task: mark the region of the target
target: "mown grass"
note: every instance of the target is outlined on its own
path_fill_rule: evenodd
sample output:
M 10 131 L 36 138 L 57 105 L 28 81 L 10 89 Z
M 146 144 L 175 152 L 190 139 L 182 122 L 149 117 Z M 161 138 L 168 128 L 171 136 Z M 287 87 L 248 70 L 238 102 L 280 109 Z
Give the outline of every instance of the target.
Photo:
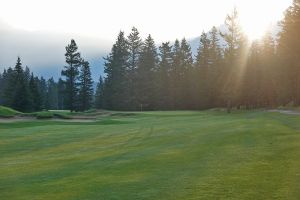
M 105 117 L 94 123 L 75 123 L 47 121 L 35 121 L 5 124 L 0 122 L 0 199 L 99 199 L 109 200 L 158 199 L 269 199 L 300 199 L 300 117 L 266 112 L 239 112 L 228 114 L 221 112 L 199 112 L 171 112 L 119 113 Z

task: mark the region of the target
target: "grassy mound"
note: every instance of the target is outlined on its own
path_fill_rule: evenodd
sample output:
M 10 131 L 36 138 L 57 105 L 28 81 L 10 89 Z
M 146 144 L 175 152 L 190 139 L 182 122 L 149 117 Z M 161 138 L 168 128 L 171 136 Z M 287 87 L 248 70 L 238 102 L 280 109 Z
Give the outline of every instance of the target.
M 47 111 L 43 111 L 32 113 L 27 114 L 30 116 L 36 117 L 38 119 L 50 119 L 54 118 L 65 119 L 72 119 L 72 118 L 69 112 L 63 111 L 58 111 L 51 110 Z
M 13 109 L 8 107 L 0 106 L 0 117 L 3 117 L 8 118 L 13 117 L 17 114 L 19 114 L 21 113 Z
M 49 119 L 53 118 L 54 114 L 51 112 L 45 111 L 41 111 L 43 112 L 37 112 L 36 114 L 36 118 L 39 119 Z

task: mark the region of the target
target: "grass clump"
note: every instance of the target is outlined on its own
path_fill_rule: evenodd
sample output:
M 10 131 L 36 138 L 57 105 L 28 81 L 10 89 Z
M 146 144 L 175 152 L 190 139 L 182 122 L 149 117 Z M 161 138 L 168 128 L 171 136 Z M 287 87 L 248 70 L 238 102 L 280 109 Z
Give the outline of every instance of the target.
M 7 118 L 14 117 L 16 115 L 22 113 L 11 108 L 3 106 L 0 106 L 0 117 Z

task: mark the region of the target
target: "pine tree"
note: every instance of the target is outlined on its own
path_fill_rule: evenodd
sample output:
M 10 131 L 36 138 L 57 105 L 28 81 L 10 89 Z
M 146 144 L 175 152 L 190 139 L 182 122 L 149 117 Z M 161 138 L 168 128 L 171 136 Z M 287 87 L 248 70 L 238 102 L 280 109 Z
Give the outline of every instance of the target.
M 41 110 L 41 104 L 42 104 L 41 100 L 41 96 L 38 89 L 38 82 L 37 82 L 38 80 L 34 77 L 33 72 L 30 77 L 29 84 L 29 88 L 31 96 L 32 103 L 32 107 L 34 111 L 38 111 Z
M 263 92 L 261 83 L 262 81 L 262 69 L 263 67 L 261 57 L 262 59 L 262 47 L 261 42 L 257 41 L 254 41 L 251 46 L 249 50 L 249 53 L 247 61 L 247 66 L 245 69 L 244 76 L 241 77 L 243 81 L 242 82 L 241 86 L 242 88 L 242 92 L 240 100 L 242 105 L 243 105 L 248 109 L 252 109 L 260 107 L 262 103 L 261 100 L 261 96 Z
M 277 103 L 277 90 L 280 86 L 280 85 L 276 83 L 277 78 L 276 69 L 274 66 L 276 66 L 275 43 L 271 33 L 269 32 L 268 31 L 262 39 L 261 61 L 263 66 L 262 69 L 262 73 L 261 71 L 262 77 L 261 89 L 263 92 L 259 95 L 262 99 L 263 107 L 275 107 Z
M 220 35 L 218 29 L 214 26 L 209 33 L 210 39 L 210 59 L 211 65 L 217 67 L 221 65 L 222 63 L 222 49 L 220 45 Z
M 26 79 L 24 71 L 22 67 L 22 65 L 20 57 L 18 57 L 17 62 L 14 69 L 15 73 L 15 75 L 14 79 L 11 80 L 15 81 L 13 83 L 15 86 L 13 98 L 12 105 L 13 108 L 19 111 L 31 111 L 31 102 L 28 84 Z
M 130 71 L 131 72 L 136 70 L 137 69 L 138 61 L 141 53 L 143 42 L 142 44 L 142 39 L 140 38 L 138 30 L 134 27 L 133 27 L 131 32 L 127 39 L 128 49 L 128 71 Z
M 97 86 L 95 96 L 95 105 L 96 109 L 103 109 L 104 107 L 104 82 L 102 76 L 100 76 L 99 81 L 97 84 Z
M 127 85 L 125 89 L 127 90 L 127 95 L 125 101 L 127 101 L 128 107 L 129 108 L 134 109 L 134 108 L 137 103 L 137 96 L 136 98 L 137 92 L 137 87 L 136 83 L 137 77 L 137 71 L 138 61 L 141 53 L 142 47 L 142 39 L 140 38 L 138 30 L 134 27 L 133 27 L 131 32 L 129 36 L 127 37 L 128 51 L 128 60 L 126 72 L 127 80 Z
M 194 83 L 196 87 L 197 93 L 196 91 L 197 96 L 196 101 L 197 99 L 197 108 L 203 108 L 201 109 L 207 108 L 209 103 L 210 103 L 210 91 L 211 91 L 209 87 L 209 71 L 211 66 L 210 47 L 210 41 L 206 33 L 204 32 L 203 32 L 200 38 L 200 44 L 197 52 L 196 59 L 195 67 L 196 73 L 195 72 L 196 77 L 194 77 L 195 83 Z
M 80 87 L 79 92 L 79 101 L 80 101 L 79 105 L 79 109 L 82 111 L 84 111 L 90 109 L 92 105 L 93 93 L 93 82 L 90 69 L 89 62 L 82 60 L 81 69 L 79 78 L 80 84 L 79 82 Z
M 24 72 L 24 76 L 27 83 L 29 83 L 31 77 L 31 73 L 29 68 L 30 67 L 26 66 Z
M 182 74 L 182 78 L 183 79 L 179 80 L 180 84 L 180 92 L 181 96 L 180 99 L 181 105 L 179 106 L 183 109 L 190 109 L 192 108 L 194 103 L 193 100 L 193 95 L 191 90 L 193 84 L 192 80 L 193 72 L 193 59 L 190 45 L 188 43 L 184 37 L 181 42 L 181 49 L 180 47 L 181 53 L 181 60 L 180 73 Z
M 57 84 L 54 80 L 52 76 L 47 82 L 47 87 L 46 104 L 46 109 L 49 110 L 57 110 L 58 108 L 58 93 Z
M 158 99 L 157 105 L 158 103 L 159 108 L 166 109 L 170 109 L 171 107 L 171 77 L 170 73 L 172 68 L 172 57 L 173 59 L 172 51 L 172 47 L 169 42 L 165 42 L 167 43 L 162 43 L 162 44 L 159 48 L 160 53 L 159 51 L 160 61 L 158 66 L 157 75 L 156 87 Z
M 4 83 L 4 79 L 2 74 L 0 72 L 0 105 L 3 105 L 3 99 L 2 95 L 3 97 L 3 93 L 4 87 L 3 89 Z
M 209 88 L 211 95 L 211 97 L 209 101 L 210 103 L 210 107 L 215 107 L 219 105 L 220 99 L 219 97 L 221 93 L 220 90 L 221 86 L 221 82 L 220 82 L 222 75 L 222 69 L 223 62 L 222 49 L 220 45 L 220 35 L 218 29 L 214 26 L 209 33 L 210 39 L 209 55 L 210 57 L 210 67 L 208 76 L 209 78 L 208 82 Z
M 300 69 L 299 65 L 300 61 L 299 55 L 300 49 L 300 43 L 298 39 L 300 32 L 300 0 L 293 0 L 292 5 L 286 10 L 284 18 L 280 24 L 282 30 L 279 34 L 278 45 L 278 55 L 280 58 L 279 70 L 282 75 L 281 80 L 280 79 L 281 85 L 280 91 L 284 97 L 280 100 L 283 105 L 290 103 L 292 103 L 295 105 L 300 105 L 300 79 L 299 77 L 300 73 Z
M 124 32 L 121 31 L 118 36 L 116 43 L 113 46 L 111 52 L 106 59 L 104 71 L 106 73 L 105 86 L 104 91 L 105 89 L 105 104 L 106 108 L 116 110 L 124 110 L 127 106 L 127 102 L 124 101 L 127 95 L 124 89 L 127 85 L 126 78 L 126 72 L 128 57 L 128 45 L 126 40 L 124 36 Z
M 43 76 L 42 76 L 38 82 L 38 90 L 40 94 L 41 98 L 41 109 L 46 109 L 47 93 L 47 83 Z
M 149 34 L 143 45 L 143 46 L 137 70 L 137 77 L 138 89 L 137 87 L 138 95 L 138 101 L 141 110 L 146 109 L 153 109 L 155 104 L 155 95 L 154 78 L 155 72 L 157 69 L 158 58 L 157 51 L 154 40 L 153 39 Z
M 181 69 L 182 63 L 182 57 L 181 46 L 179 40 L 176 39 L 174 45 L 173 44 L 172 55 L 173 57 L 172 62 L 172 66 L 170 71 L 171 81 L 171 95 L 172 103 L 171 107 L 174 109 L 180 109 L 181 101 L 181 82 L 182 82 L 184 78 L 183 76 L 184 76 Z
M 6 84 L 5 79 L 6 74 L 6 70 L 5 68 L 2 74 L 0 72 L 0 105 L 4 105 L 4 97 L 3 99 L 4 94 L 5 84 Z
M 65 54 L 67 66 L 65 66 L 63 72 L 62 70 L 61 74 L 66 77 L 66 97 L 67 95 L 66 101 L 66 105 L 68 109 L 72 112 L 76 109 L 76 107 L 78 99 L 78 79 L 79 71 L 78 69 L 81 63 L 81 59 L 76 42 L 72 39 L 70 44 L 66 46 L 66 52 Z
M 3 76 L 3 92 L 1 98 L 2 96 L 3 105 L 10 107 L 14 106 L 13 105 L 15 90 L 15 71 L 11 68 L 9 67 L 8 69 L 4 71 Z
M 239 86 L 238 79 L 241 74 L 241 70 L 243 69 L 243 62 L 246 58 L 245 52 L 246 42 L 245 36 L 243 34 L 239 22 L 237 9 L 235 8 L 231 14 L 227 16 L 226 21 L 225 19 L 225 24 L 227 28 L 227 32 L 222 34 L 223 37 L 227 44 L 225 51 L 226 71 L 224 75 L 225 79 L 223 81 L 223 93 L 224 99 L 226 103 L 228 113 L 231 112 L 231 108 L 235 105 L 237 105 L 237 101 L 239 90 Z
M 65 95 L 64 91 L 66 90 L 65 83 L 60 77 L 57 84 L 58 100 L 58 109 L 63 110 L 65 109 Z
M 210 65 L 210 41 L 206 33 L 204 32 L 203 32 L 200 38 L 200 44 L 197 52 L 196 59 L 196 68 L 200 70 L 201 69 L 205 68 L 207 69 Z

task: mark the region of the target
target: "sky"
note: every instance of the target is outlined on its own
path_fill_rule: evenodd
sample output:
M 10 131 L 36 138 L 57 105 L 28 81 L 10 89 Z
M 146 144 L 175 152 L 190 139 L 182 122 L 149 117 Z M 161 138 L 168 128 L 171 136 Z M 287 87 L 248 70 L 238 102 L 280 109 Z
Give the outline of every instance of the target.
M 92 68 L 95 72 L 103 70 L 103 56 L 107 55 L 120 30 L 124 31 L 128 34 L 133 25 L 139 30 L 143 39 L 150 33 L 158 44 L 165 41 L 173 41 L 184 37 L 191 41 L 201 35 L 202 31 L 208 31 L 213 26 L 221 26 L 224 22 L 226 15 L 236 7 L 239 11 L 241 24 L 246 34 L 252 39 L 258 39 L 272 25 L 276 24 L 283 16 L 284 10 L 291 5 L 292 0 L 167 0 L 80 0 L 0 0 L 0 72 L 5 67 L 14 65 L 17 56 L 21 56 L 24 63 L 38 73 L 59 76 L 60 70 L 64 64 L 64 48 L 73 37 L 77 42 L 80 50 L 93 65 Z
M 100 37 L 100 38 L 113 41 L 120 30 L 129 31 L 132 26 L 136 26 L 144 36 L 151 33 L 157 41 L 173 40 L 177 38 L 185 37 L 190 38 L 198 36 L 203 30 L 208 31 L 213 25 L 218 26 L 222 24 L 226 15 L 236 6 L 240 12 L 241 23 L 249 34 L 253 37 L 260 34 L 269 24 L 274 23 L 282 18 L 283 11 L 290 5 L 292 0 L 189 0 L 104 0 L 0 0 L 0 18 L 6 23 L 16 28 L 31 31 L 42 31 L 64 33 L 74 33 L 85 36 Z

